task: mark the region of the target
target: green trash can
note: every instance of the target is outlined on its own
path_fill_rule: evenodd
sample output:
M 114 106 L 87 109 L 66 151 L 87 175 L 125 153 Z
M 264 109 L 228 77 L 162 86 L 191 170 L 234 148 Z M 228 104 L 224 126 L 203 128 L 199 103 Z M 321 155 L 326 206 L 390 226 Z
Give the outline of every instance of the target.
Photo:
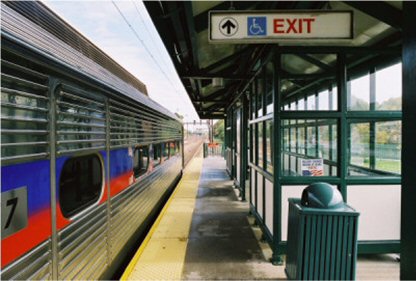
M 288 228 L 286 258 L 286 264 L 285 271 L 289 279 L 304 280 L 354 280 L 356 269 L 358 219 L 359 213 L 349 206 L 344 203 L 341 193 L 334 187 L 326 183 L 314 183 L 303 190 L 302 199 L 289 198 Z

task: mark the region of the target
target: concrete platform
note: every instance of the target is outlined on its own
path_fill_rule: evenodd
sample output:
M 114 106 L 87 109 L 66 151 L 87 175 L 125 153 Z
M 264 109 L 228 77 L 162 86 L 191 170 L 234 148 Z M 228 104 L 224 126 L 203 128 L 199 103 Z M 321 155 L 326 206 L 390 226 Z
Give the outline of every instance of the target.
M 238 200 L 237 192 L 225 171 L 225 161 L 218 157 L 210 157 L 203 160 L 201 154 L 194 158 L 185 171 L 183 178 L 152 229 L 145 242 L 138 251 L 121 280 L 269 280 L 286 279 L 283 266 L 274 266 L 269 262 L 272 252 L 267 244 L 260 242 L 261 232 L 258 227 L 253 226 L 253 218 L 248 216 L 249 204 Z M 367 255 L 360 256 L 357 266 L 357 280 L 399 280 L 399 263 L 394 255 Z
M 275 267 L 265 258 L 261 248 L 248 220 L 248 204 L 238 200 L 234 189 L 225 170 L 225 164 L 222 158 L 205 158 L 192 222 L 182 278 L 186 280 L 242 280 L 265 279 L 280 279 L 285 278 L 283 268 Z

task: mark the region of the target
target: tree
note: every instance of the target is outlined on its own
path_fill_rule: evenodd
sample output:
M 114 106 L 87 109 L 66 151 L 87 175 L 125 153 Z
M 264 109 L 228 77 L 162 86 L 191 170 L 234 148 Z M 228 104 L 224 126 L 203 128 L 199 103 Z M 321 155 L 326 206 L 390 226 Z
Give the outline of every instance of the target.
M 222 142 L 224 142 L 224 120 L 219 120 L 213 125 L 214 135 L 214 139 L 216 139 Z

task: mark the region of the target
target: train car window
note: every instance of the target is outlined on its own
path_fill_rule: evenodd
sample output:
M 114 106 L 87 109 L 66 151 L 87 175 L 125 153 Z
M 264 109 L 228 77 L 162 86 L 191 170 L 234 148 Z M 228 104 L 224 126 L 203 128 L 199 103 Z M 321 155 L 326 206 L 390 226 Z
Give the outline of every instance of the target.
M 68 218 L 80 212 L 95 203 L 99 198 L 101 193 L 103 181 L 103 169 L 101 161 L 97 155 L 88 155 L 85 156 L 70 158 L 64 165 L 61 175 L 59 185 L 59 202 L 61 210 L 64 216 Z
M 164 143 L 163 145 L 162 143 L 163 149 L 163 158 L 165 162 L 169 157 L 169 143 Z
M 161 144 L 156 144 L 154 145 L 153 146 L 153 165 L 154 167 L 158 166 L 161 162 Z
M 147 171 L 149 163 L 149 150 L 148 146 L 144 146 L 140 147 L 137 147 L 134 152 L 133 167 L 134 174 L 136 178 L 141 176 L 145 174 Z
M 169 143 L 169 147 L 170 153 L 169 151 L 170 156 L 175 156 L 176 154 L 176 142 L 171 142 Z
M 180 154 L 181 150 L 181 145 L 180 141 L 177 141 L 176 144 L 176 154 Z

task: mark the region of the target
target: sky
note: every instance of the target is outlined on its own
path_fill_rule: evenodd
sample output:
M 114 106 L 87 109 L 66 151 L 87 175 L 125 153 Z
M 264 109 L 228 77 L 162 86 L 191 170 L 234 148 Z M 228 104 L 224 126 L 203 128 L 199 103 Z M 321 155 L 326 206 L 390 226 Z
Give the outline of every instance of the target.
M 44 0 L 43 2 L 73 27 L 80 32 L 102 50 L 135 76 L 147 86 L 148 94 L 151 98 L 172 112 L 176 112 L 184 116 L 185 121 L 199 120 L 198 116 L 179 78 L 168 54 L 142 2 L 130 0 L 117 1 L 103 0 L 98 1 Z

